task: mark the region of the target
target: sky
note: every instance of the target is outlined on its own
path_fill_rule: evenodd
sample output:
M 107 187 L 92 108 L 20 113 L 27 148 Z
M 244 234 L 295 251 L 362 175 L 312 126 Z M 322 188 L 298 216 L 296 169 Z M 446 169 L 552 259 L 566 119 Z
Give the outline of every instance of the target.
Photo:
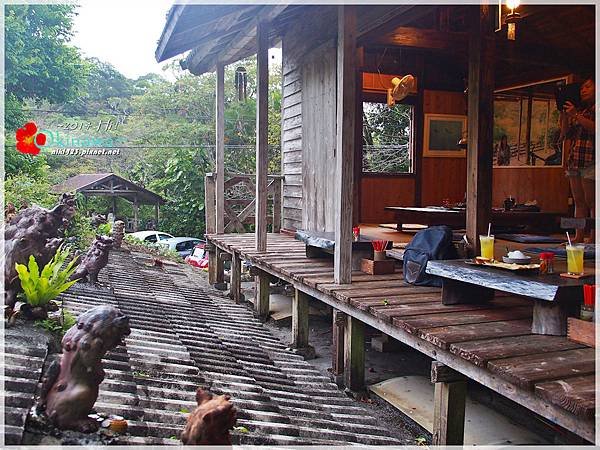
M 163 71 L 162 67 L 173 60 L 181 60 L 181 54 L 160 64 L 155 61 L 154 53 L 166 21 L 166 15 L 175 0 L 81 0 L 77 9 L 78 14 L 74 21 L 74 36 L 71 43 L 80 48 L 84 56 L 97 58 L 111 64 L 128 78 L 136 78 L 151 72 L 159 74 L 170 80 L 175 79 L 171 73 Z M 270 57 L 270 61 L 280 60 L 280 51 L 274 48 L 271 52 L 277 55 L 275 59 Z

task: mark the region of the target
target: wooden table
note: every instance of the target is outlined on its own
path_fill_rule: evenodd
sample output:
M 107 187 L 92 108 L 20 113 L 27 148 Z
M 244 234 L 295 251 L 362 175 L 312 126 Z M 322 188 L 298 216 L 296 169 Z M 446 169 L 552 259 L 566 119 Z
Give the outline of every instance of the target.
M 426 207 L 405 207 L 387 206 L 385 210 L 394 212 L 397 225 L 397 230 L 401 232 L 403 224 L 445 225 L 455 228 L 464 228 L 466 223 L 466 212 L 464 208 Z M 510 227 L 523 226 L 527 229 L 553 231 L 557 229 L 561 215 L 560 213 L 548 212 L 518 211 L 505 211 L 496 209 L 492 211 L 492 224 L 497 227 Z
M 309 231 L 303 230 L 297 230 L 294 238 L 306 244 L 306 256 L 309 258 L 319 258 L 328 257 L 334 253 L 335 243 L 335 232 L 329 232 Z M 372 242 L 374 239 L 361 233 L 358 240 L 352 242 L 352 268 L 355 270 L 360 270 L 361 262 L 361 258 L 373 259 L 373 251 Z M 393 242 L 389 241 L 388 248 L 392 248 Z
M 560 277 L 557 273 L 548 275 L 530 274 L 516 274 L 511 271 L 467 264 L 462 260 L 445 260 L 443 261 L 429 261 L 426 269 L 427 273 L 442 277 L 442 303 L 446 305 L 466 303 L 484 303 L 490 301 L 494 296 L 494 291 L 501 291 L 529 298 L 534 302 L 532 328 L 532 333 L 550 335 L 566 335 L 567 327 L 567 317 L 578 315 L 579 306 L 583 300 L 583 284 L 594 284 L 594 276 L 578 279 L 571 279 Z

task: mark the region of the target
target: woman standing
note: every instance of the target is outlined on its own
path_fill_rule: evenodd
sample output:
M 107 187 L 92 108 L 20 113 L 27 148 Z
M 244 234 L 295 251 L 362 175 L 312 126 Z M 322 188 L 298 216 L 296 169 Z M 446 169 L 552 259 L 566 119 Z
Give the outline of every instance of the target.
M 580 88 L 581 105 L 577 107 L 570 101 L 565 102 L 563 118 L 563 128 L 567 128 L 565 138 L 571 142 L 566 174 L 569 179 L 571 190 L 575 204 L 575 218 L 595 217 L 594 211 L 595 199 L 595 82 L 592 77 L 587 77 Z M 584 237 L 584 230 L 577 230 L 574 242 L 582 242 Z M 589 241 L 594 241 L 593 231 Z

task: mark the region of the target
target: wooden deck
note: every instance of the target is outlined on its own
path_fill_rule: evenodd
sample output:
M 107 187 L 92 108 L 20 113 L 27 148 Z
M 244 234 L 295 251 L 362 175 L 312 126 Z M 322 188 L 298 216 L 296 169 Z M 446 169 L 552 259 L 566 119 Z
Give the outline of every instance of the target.
M 333 259 L 306 259 L 304 244 L 285 234 L 269 234 L 267 252 L 255 252 L 254 234 L 208 235 L 208 241 L 236 258 L 247 260 L 260 270 L 291 283 L 295 289 L 326 303 L 338 310 L 410 346 L 458 372 L 492 389 L 589 441 L 594 443 L 595 383 L 595 349 L 569 341 L 566 337 L 538 335 L 531 333 L 532 303 L 527 300 L 498 293 L 489 304 L 442 305 L 438 288 L 412 286 L 404 282 L 400 268 L 391 275 L 370 275 L 353 271 L 352 284 L 338 285 L 333 283 Z

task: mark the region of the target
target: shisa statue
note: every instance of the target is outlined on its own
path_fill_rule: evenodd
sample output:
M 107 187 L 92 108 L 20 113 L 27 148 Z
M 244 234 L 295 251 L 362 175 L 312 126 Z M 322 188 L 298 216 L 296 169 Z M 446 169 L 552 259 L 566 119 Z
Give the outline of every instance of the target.
M 16 263 L 27 265 L 30 255 L 34 256 L 40 268 L 44 267 L 54 256 L 63 239 L 65 228 L 75 214 L 75 198 L 73 194 L 62 194 L 59 203 L 51 210 L 34 205 L 21 210 L 5 225 L 5 264 L 4 268 L 5 284 L 5 304 L 10 310 L 15 306 L 17 293 L 21 291 L 21 286 L 15 266 Z
M 107 223 L 107 219 L 105 215 L 93 213 L 91 218 L 90 221 L 92 228 L 96 229 L 99 225 L 105 224 Z
M 59 364 L 56 360 L 48 369 L 42 381 L 41 393 L 38 407 L 43 411 L 50 422 L 60 429 L 70 429 L 85 432 L 95 431 L 98 427 L 97 421 L 88 418 L 97 399 L 100 385 L 104 378 L 101 360 L 107 352 L 121 344 L 124 337 L 130 334 L 129 320 L 117 307 L 105 305 L 92 308 L 79 316 L 76 324 L 68 330 L 62 340 L 63 354 Z
M 188 417 L 186 426 L 180 437 L 183 444 L 188 445 L 231 445 L 231 441 L 229 431 L 235 426 L 236 420 L 236 409 L 230 401 L 229 395 L 214 396 L 210 393 L 199 388 L 196 393 L 196 399 L 198 406 Z
M 113 247 L 114 241 L 111 237 L 103 235 L 97 235 L 86 254 L 82 257 L 78 266 L 74 273 L 71 275 L 70 280 L 79 279 L 84 282 L 88 281 L 88 275 L 89 277 L 89 282 L 93 284 L 98 283 L 98 275 L 101 269 L 105 267 L 108 263 L 109 250 Z
M 117 249 L 121 248 L 122 243 L 124 236 L 124 228 L 125 224 L 122 220 L 117 220 L 116 222 L 115 220 L 113 227 L 112 236 L 114 240 L 114 248 Z

